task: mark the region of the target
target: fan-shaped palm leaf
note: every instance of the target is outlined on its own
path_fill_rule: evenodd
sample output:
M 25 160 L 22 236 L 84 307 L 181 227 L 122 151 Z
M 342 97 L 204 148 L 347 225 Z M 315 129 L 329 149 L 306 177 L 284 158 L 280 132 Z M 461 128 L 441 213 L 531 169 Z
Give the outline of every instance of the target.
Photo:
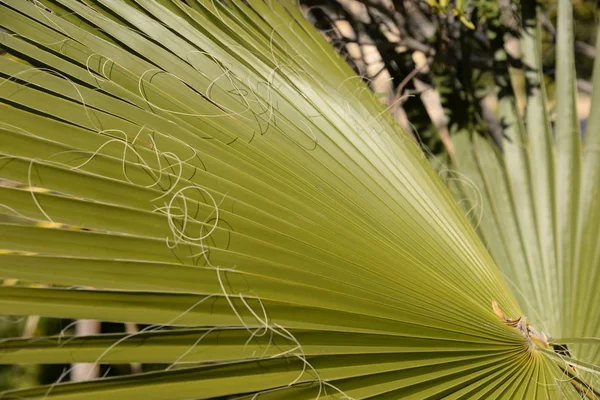
M 13 182 L 13 187 L 0 187 L 0 197 L 6 222 L 0 225 L 0 277 L 51 284 L 47 287 L 0 287 L 0 304 L 5 314 L 30 314 L 152 324 L 139 334 L 4 340 L 0 363 L 133 362 L 170 364 L 166 371 L 8 392 L 2 398 L 171 399 L 232 397 L 301 399 L 329 396 L 340 398 L 560 398 L 580 396 L 572 384 L 561 384 L 567 365 L 535 345 L 525 325 L 500 318 L 491 303 L 495 300 L 509 319 L 523 314 L 486 250 L 445 187 L 410 138 L 404 136 L 365 87 L 306 22 L 292 1 L 251 0 L 238 2 L 155 0 L 42 1 L 0 0 L 1 41 L 7 52 L 0 60 L 1 178 Z
M 599 336 L 600 330 L 597 287 L 600 282 L 599 202 L 600 166 L 598 151 L 600 140 L 600 62 L 596 62 L 594 76 L 594 93 L 585 140 L 581 140 L 576 105 L 575 64 L 573 53 L 573 35 L 572 2 L 560 0 L 558 17 L 556 119 L 552 130 L 542 77 L 540 34 L 533 2 L 524 2 L 523 13 L 524 35 L 521 41 L 527 81 L 527 109 L 523 120 L 517 112 L 504 63 L 505 56 L 501 51 L 497 55 L 500 110 L 506 126 L 503 153 L 499 153 L 485 140 L 464 133 L 454 141 L 457 149 L 456 166 L 469 180 L 458 181 L 459 195 L 468 209 L 477 208 L 473 219 L 496 261 L 506 275 L 530 321 L 554 337 L 555 347 L 563 354 L 570 354 L 597 364 L 600 360 Z

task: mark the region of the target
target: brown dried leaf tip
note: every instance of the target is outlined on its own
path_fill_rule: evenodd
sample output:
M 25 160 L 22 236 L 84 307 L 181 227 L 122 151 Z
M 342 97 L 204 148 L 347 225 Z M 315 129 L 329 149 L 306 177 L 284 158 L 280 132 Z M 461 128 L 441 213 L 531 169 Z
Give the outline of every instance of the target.
M 517 329 L 522 333 L 525 338 L 529 339 L 532 343 L 541 348 L 550 349 L 550 345 L 544 332 L 539 331 L 527 323 L 525 317 L 519 317 L 518 319 L 514 319 L 508 318 L 505 314 L 501 309 L 495 299 L 492 303 L 492 309 L 496 315 L 500 317 L 506 325 L 513 327 Z

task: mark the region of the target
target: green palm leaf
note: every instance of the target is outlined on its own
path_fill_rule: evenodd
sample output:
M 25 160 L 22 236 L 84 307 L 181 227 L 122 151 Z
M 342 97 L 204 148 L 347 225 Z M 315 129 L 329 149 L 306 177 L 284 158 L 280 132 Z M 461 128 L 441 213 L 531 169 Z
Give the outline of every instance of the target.
M 530 321 L 552 336 L 555 345 L 568 345 L 568 354 L 596 364 L 600 361 L 600 349 L 596 338 L 600 335 L 597 304 L 600 299 L 597 292 L 600 249 L 598 240 L 599 214 L 598 192 L 600 188 L 598 150 L 600 122 L 600 62 L 596 62 L 593 80 L 595 90 L 585 140 L 581 140 L 576 107 L 576 94 L 572 2 L 559 0 L 557 55 L 557 116 L 552 132 L 541 70 L 541 47 L 540 34 L 533 2 L 524 2 L 522 13 L 524 34 L 521 42 L 527 81 L 527 108 L 523 121 L 517 112 L 503 63 L 506 55 L 499 51 L 496 60 L 502 72 L 497 78 L 500 88 L 500 110 L 506 126 L 503 153 L 499 153 L 486 140 L 463 133 L 454 143 L 461 153 L 455 158 L 458 169 L 471 183 L 460 182 L 458 193 L 467 209 L 477 208 L 477 218 L 472 218 L 491 253 L 512 286 Z M 597 375 L 587 373 L 585 385 L 597 386 Z
M 511 319 L 523 314 L 485 248 L 444 185 L 409 137 L 404 135 L 365 86 L 310 27 L 292 1 L 231 2 L 160 0 L 41 1 L 1 0 L 1 41 L 7 52 L 0 59 L 0 178 L 13 184 L 1 186 L 0 277 L 20 280 L 21 286 L 0 286 L 0 304 L 4 314 L 81 318 L 150 324 L 138 334 L 4 340 L 0 363 L 169 363 L 165 371 L 7 392 L 1 398 L 116 399 L 257 398 L 417 398 L 578 398 L 576 387 L 563 379 L 566 363 L 535 344 L 526 330 L 507 325 L 491 308 L 494 300 Z

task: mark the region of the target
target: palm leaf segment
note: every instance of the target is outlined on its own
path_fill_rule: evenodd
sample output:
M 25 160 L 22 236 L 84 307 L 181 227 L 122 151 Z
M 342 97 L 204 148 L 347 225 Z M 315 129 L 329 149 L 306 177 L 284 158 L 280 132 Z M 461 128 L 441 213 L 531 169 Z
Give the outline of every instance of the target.
M 47 283 L 47 287 L 1 286 L 0 304 L 5 314 L 84 318 L 150 324 L 138 334 L 3 341 L 1 363 L 133 362 L 170 364 L 166 371 L 4 393 L 7 398 L 88 399 L 167 399 L 233 397 L 301 399 L 329 396 L 341 398 L 457 397 L 578 398 L 578 392 L 564 380 L 565 363 L 539 350 L 525 332 L 507 324 L 491 308 L 494 300 L 511 319 L 523 315 L 477 235 L 413 142 L 403 135 L 362 83 L 307 24 L 293 2 L 257 1 L 232 2 L 151 0 L 45 1 L 1 0 L 2 45 L 7 51 L 0 59 L 0 125 L 1 179 L 2 223 L 0 227 L 0 276 L 25 282 Z
M 582 141 L 576 107 L 575 65 L 573 43 L 572 1 L 559 1 L 557 54 L 556 119 L 552 130 L 541 66 L 541 35 L 534 2 L 522 2 L 523 36 L 521 42 L 527 85 L 527 107 L 523 119 L 517 110 L 505 62 L 507 56 L 501 51 L 496 54 L 497 82 L 501 89 L 499 95 L 499 110 L 506 127 L 502 153 L 497 152 L 491 144 L 479 137 L 463 133 L 455 139 L 455 167 L 463 179 L 451 179 L 462 203 L 472 216 L 472 220 L 524 309 L 529 321 L 553 336 L 552 341 L 557 351 L 591 363 L 600 363 L 600 319 L 600 295 L 598 291 L 600 260 L 599 224 L 600 216 L 600 162 L 598 149 L 600 144 L 600 62 L 596 62 L 593 79 L 594 91 L 587 129 Z M 584 386 L 598 386 L 597 376 L 587 374 Z M 588 387 L 581 393 L 586 397 L 598 396 Z M 597 45 L 600 52 L 600 38 Z

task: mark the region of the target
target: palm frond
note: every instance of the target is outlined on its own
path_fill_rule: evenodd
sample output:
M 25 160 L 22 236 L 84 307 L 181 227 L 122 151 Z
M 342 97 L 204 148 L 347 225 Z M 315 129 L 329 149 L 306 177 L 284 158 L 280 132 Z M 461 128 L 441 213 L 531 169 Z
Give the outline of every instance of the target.
M 475 207 L 481 220 L 472 219 L 494 258 L 505 275 L 530 321 L 550 335 L 558 354 L 568 354 L 584 362 L 599 363 L 600 349 L 594 339 L 600 336 L 598 297 L 600 244 L 598 240 L 600 211 L 598 192 L 600 188 L 598 150 L 598 132 L 600 128 L 600 61 L 595 64 L 593 97 L 588 128 L 582 141 L 576 107 L 576 87 L 572 9 L 572 2 L 560 0 L 559 5 L 557 39 L 557 113 L 552 129 L 541 71 L 539 26 L 534 2 L 523 2 L 522 17 L 524 34 L 521 42 L 527 85 L 527 109 L 523 119 L 517 112 L 509 81 L 502 78 L 499 109 L 506 127 L 502 154 L 485 140 L 465 132 L 454 144 L 460 154 L 456 158 L 457 169 L 469 179 L 459 183 L 458 196 L 462 197 L 466 208 Z M 597 376 L 590 374 L 583 386 L 597 386 Z M 497 62 L 502 64 L 505 54 L 497 54 Z M 591 388 L 583 388 L 584 395 L 591 395 Z
M 443 184 L 409 136 L 405 136 L 366 87 L 311 28 L 293 2 L 252 0 L 236 2 L 151 0 L 45 1 L 1 0 L 1 40 L 8 53 L 0 58 L 1 178 L 13 184 L 0 187 L 1 208 L 8 222 L 0 224 L 0 277 L 20 280 L 22 286 L 0 287 L 0 306 L 5 314 L 82 318 L 150 324 L 138 333 L 81 338 L 66 337 L 4 340 L 1 363 L 150 362 L 170 364 L 164 371 L 78 383 L 59 384 L 4 393 L 2 398 L 109 399 L 257 398 L 398 398 L 481 397 L 504 398 L 578 398 L 574 386 L 562 383 L 564 363 L 539 350 L 525 326 L 511 320 L 523 314 L 485 248 Z M 505 320 L 491 307 L 495 301 L 506 315 Z

